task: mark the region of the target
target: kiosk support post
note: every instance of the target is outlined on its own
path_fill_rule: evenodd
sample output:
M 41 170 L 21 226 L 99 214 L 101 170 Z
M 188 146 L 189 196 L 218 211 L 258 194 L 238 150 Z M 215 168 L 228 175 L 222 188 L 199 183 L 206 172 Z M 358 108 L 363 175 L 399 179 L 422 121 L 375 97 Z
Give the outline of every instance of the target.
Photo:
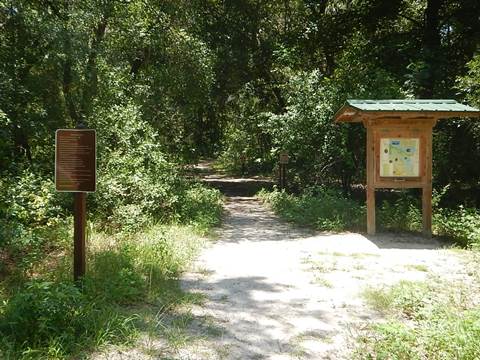
M 367 133 L 367 146 L 366 150 L 367 160 L 367 187 L 366 192 L 367 214 L 367 233 L 370 235 L 374 235 L 376 232 L 375 205 L 375 198 L 374 175 L 374 150 L 373 131 L 371 127 L 367 124 L 365 124 Z

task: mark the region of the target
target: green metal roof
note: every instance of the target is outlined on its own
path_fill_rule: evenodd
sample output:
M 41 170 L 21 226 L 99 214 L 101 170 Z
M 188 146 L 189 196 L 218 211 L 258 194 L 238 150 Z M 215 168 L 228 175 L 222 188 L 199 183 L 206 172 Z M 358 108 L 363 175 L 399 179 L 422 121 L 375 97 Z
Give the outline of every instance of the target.
M 467 105 L 461 104 L 454 100 L 347 100 L 347 104 L 358 109 L 366 111 L 438 111 L 442 112 L 447 111 L 452 111 L 475 112 L 480 110 Z
M 465 116 L 476 117 L 480 117 L 480 110 L 470 106 L 459 103 L 454 100 L 432 99 L 410 100 L 367 100 L 349 99 L 337 112 L 334 117 L 335 121 L 340 122 L 358 122 L 370 114 L 376 114 L 381 115 L 384 113 L 409 113 L 413 116 L 444 118 Z

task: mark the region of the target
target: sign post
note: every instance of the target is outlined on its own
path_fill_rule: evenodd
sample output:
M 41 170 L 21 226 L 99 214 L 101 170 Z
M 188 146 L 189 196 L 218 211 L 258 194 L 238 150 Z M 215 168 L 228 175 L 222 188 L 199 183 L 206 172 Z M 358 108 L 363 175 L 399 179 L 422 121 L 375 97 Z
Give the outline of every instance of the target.
M 282 151 L 279 155 L 279 186 L 282 190 L 286 188 L 286 165 L 288 164 L 289 160 L 289 156 L 287 152 L 286 151 Z
M 80 278 L 85 275 L 86 269 L 86 238 L 85 234 L 86 222 L 86 192 L 78 192 L 74 194 L 74 252 L 73 271 L 74 281 L 76 281 Z
M 95 192 L 96 186 L 96 135 L 95 130 L 87 129 L 60 129 L 56 131 L 55 150 L 55 180 L 56 190 L 62 192 L 74 192 L 74 255 L 73 274 L 75 282 L 85 275 L 86 269 L 86 246 L 85 242 L 86 234 L 85 230 L 86 224 L 86 192 Z

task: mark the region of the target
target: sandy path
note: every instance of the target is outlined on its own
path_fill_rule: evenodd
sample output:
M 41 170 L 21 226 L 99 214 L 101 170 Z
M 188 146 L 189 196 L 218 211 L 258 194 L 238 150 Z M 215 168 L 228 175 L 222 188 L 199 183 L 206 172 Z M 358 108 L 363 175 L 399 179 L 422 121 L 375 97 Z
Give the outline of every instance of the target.
M 422 280 L 430 276 L 464 278 L 464 269 L 454 253 L 442 249 L 438 242 L 417 237 L 385 235 L 368 238 L 359 234 L 317 234 L 283 223 L 254 198 L 230 198 L 226 205 L 227 215 L 216 242 L 202 253 L 191 273 L 186 274 L 182 282 L 184 289 L 205 293 L 207 300 L 204 305 L 193 307 L 192 314 L 199 319 L 207 319 L 215 331 L 205 334 L 205 328 L 192 325 L 190 331 L 201 339 L 175 354 L 176 359 L 351 359 L 352 340 L 357 330 L 370 321 L 378 320 L 380 316 L 363 304 L 360 294 L 365 287 L 396 283 L 400 280 Z

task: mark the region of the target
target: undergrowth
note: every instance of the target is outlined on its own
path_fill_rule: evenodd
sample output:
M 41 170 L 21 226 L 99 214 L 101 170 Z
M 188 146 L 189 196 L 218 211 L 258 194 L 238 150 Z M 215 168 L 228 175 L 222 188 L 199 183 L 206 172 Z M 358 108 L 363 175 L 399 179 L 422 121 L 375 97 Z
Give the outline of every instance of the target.
M 346 198 L 337 191 L 325 188 L 312 188 L 300 196 L 291 195 L 283 191 L 274 191 L 270 192 L 263 190 L 258 195 L 262 200 L 270 205 L 275 212 L 284 218 L 297 224 L 309 226 L 322 230 L 328 231 L 361 230 L 365 220 L 365 208 L 353 200 Z
M 340 191 L 322 187 L 313 187 L 298 195 L 289 194 L 283 191 L 275 190 L 270 192 L 263 190 L 257 195 L 280 216 L 299 225 L 309 226 L 322 231 L 366 231 L 366 209 L 364 204 L 344 196 Z M 440 194 L 434 194 L 433 199 L 434 208 L 432 229 L 434 234 L 445 237 L 463 247 L 480 247 L 480 213 L 477 209 L 460 207 L 456 209 L 446 209 L 438 207 Z M 413 232 L 422 230 L 422 218 L 420 200 L 404 192 L 395 199 L 381 201 L 377 208 L 377 225 L 380 230 Z
M 108 344 L 131 344 L 146 325 L 143 307 L 170 308 L 176 304 L 195 300 L 179 288 L 177 278 L 201 247 L 205 240 L 194 226 L 156 225 L 142 232 L 110 234 L 95 231 L 89 238 L 88 271 L 79 287 L 71 281 L 72 267 L 72 248 L 68 247 L 44 255 L 44 260 L 38 262 L 27 271 L 18 267 L 0 282 L 0 359 L 62 359 L 81 355 Z M 65 244 L 69 241 L 62 239 Z
M 452 284 L 436 279 L 431 279 L 427 282 L 420 282 L 402 281 L 397 284 L 387 288 L 367 288 L 363 294 L 368 304 L 386 316 L 386 321 L 370 325 L 368 329 L 357 340 L 356 357 L 360 359 L 418 359 L 449 360 L 457 359 L 472 360 L 480 358 L 480 309 L 473 300 L 475 294 L 469 289 L 457 284 Z

